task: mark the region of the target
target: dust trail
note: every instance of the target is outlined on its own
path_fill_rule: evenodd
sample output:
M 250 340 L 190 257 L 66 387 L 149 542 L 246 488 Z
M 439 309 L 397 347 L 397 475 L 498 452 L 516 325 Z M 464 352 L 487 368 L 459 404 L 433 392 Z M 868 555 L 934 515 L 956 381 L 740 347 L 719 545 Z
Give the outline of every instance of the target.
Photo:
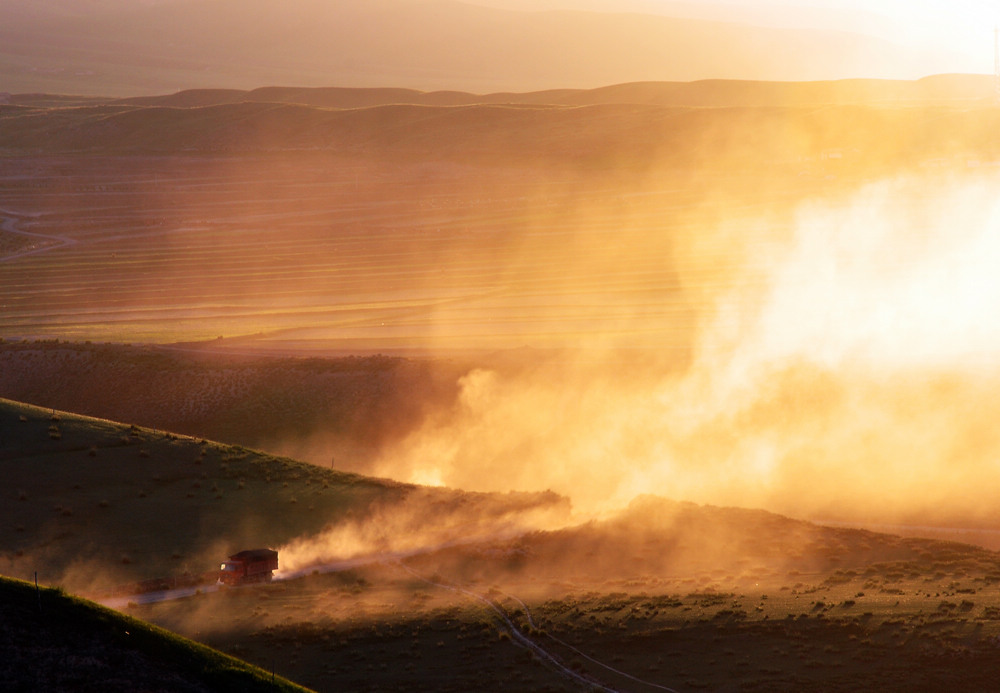
M 571 509 L 565 499 L 550 493 L 485 496 L 424 489 L 412 491 L 401 503 L 387 503 L 372 510 L 333 525 L 318 534 L 298 538 L 279 548 L 280 577 L 295 576 L 325 566 L 352 567 L 344 562 L 357 561 L 361 564 L 384 559 L 394 559 L 487 540 L 505 540 L 540 527 L 565 526 Z
M 461 381 L 461 395 L 450 416 L 432 420 L 380 460 L 379 473 L 476 490 L 550 489 L 570 497 L 578 511 L 589 513 L 618 509 L 643 492 L 714 504 L 763 507 L 800 516 L 857 519 L 987 522 L 996 517 L 992 495 L 1000 470 L 1000 434 L 993 425 L 1000 411 L 993 394 L 1000 383 L 1000 323 L 993 315 L 1000 293 L 1000 205 L 995 174 L 972 177 L 916 175 L 869 184 L 848 197 L 801 204 L 787 229 L 775 226 L 752 238 L 725 222 L 676 241 L 675 266 L 688 294 L 704 304 L 692 362 L 683 370 L 635 358 L 631 352 L 603 344 L 585 359 L 568 350 L 563 358 L 512 371 L 484 368 L 468 372 Z

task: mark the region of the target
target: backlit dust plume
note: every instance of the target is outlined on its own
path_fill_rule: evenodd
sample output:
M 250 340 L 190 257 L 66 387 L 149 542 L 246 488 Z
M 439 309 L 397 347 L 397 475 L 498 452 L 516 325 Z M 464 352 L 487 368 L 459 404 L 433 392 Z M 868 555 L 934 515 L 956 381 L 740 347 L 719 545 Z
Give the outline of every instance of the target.
M 428 423 L 381 458 L 375 472 L 401 479 L 478 490 L 551 490 L 569 497 L 578 513 L 610 512 L 643 493 L 705 503 L 758 507 L 802 517 L 880 521 L 976 521 L 992 516 L 1000 470 L 1000 411 L 995 394 L 1000 386 L 1000 199 L 995 175 L 948 177 L 930 174 L 871 183 L 839 200 L 825 199 L 802 204 L 783 227 L 778 223 L 750 237 L 724 221 L 677 245 L 676 269 L 682 277 L 701 276 L 700 285 L 689 280 L 684 291 L 707 298 L 690 362 L 681 369 L 649 365 L 626 350 L 607 350 L 599 360 L 574 355 L 512 372 L 483 368 L 466 373 L 455 410 Z M 708 256 L 725 260 L 710 282 L 705 280 Z

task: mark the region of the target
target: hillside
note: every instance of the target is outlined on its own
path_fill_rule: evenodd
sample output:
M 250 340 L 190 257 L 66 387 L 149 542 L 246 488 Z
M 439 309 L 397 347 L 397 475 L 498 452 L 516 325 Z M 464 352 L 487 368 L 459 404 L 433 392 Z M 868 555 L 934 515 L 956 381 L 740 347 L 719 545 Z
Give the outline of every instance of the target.
M 480 105 L 458 106 L 387 105 L 337 110 L 289 103 L 241 102 L 190 108 L 152 106 L 0 107 L 0 191 L 5 199 L 0 222 L 0 289 L 8 307 L 0 316 L 2 337 L 157 343 L 186 342 L 238 337 L 283 346 L 323 343 L 340 353 L 416 353 L 559 347 L 619 342 L 686 355 L 704 310 L 706 280 L 728 281 L 735 261 L 726 243 L 710 240 L 737 225 L 746 241 L 786 232 L 800 204 L 847 193 L 875 180 L 971 171 L 989 175 L 1000 156 L 1000 111 L 991 108 L 834 106 L 704 108 L 617 104 L 578 106 Z M 688 262 L 682 251 L 700 238 L 707 247 Z M 617 234 L 613 252 L 603 252 L 610 234 Z
M 326 108 L 350 109 L 399 104 L 434 106 L 465 106 L 481 104 L 511 104 L 575 106 L 621 104 L 640 104 L 670 107 L 772 107 L 848 105 L 889 106 L 914 105 L 974 105 L 987 103 L 991 97 L 992 80 L 986 75 L 938 75 L 910 81 L 897 80 L 851 79 L 806 82 L 746 81 L 717 79 L 682 82 L 661 81 L 624 83 L 588 89 L 559 89 L 518 93 L 508 92 L 479 94 L 457 91 L 422 91 L 410 89 L 327 87 L 302 88 L 288 87 L 263 87 L 250 90 L 222 89 L 192 89 L 169 94 L 104 100 L 119 105 L 186 108 L 247 102 L 290 103 Z M 51 105 L 51 97 L 35 94 L 15 94 L 10 97 L 10 104 L 38 106 Z M 95 103 L 96 98 L 76 100 L 77 105 Z
M 27 579 L 36 571 L 42 584 L 59 584 L 73 591 L 100 594 L 124 583 L 213 571 L 221 559 L 242 549 L 263 546 L 279 547 L 341 527 L 349 529 L 378 516 L 383 519 L 354 543 L 340 546 L 333 553 L 342 558 L 377 550 L 393 550 L 453 539 L 460 525 L 465 537 L 491 530 L 490 522 L 517 522 L 535 512 L 565 514 L 565 502 L 551 494 L 465 494 L 444 489 L 429 489 L 359 476 L 175 434 L 0 400 L 0 468 L 6 481 L 7 520 L 0 528 L 4 574 Z M 421 519 L 426 511 L 435 513 L 439 523 L 423 529 Z
M 372 457 L 416 428 L 429 414 L 453 406 L 457 393 L 457 380 L 465 371 L 460 363 L 385 356 L 318 358 L 235 355 L 213 344 L 167 347 L 72 343 L 53 341 L 27 342 L 0 342 L 0 396 L 23 402 L 241 446 L 278 452 L 323 466 L 336 465 L 359 472 Z
M 407 163 L 430 160 L 491 166 L 544 166 L 564 169 L 645 171 L 654 168 L 702 168 L 744 170 L 767 163 L 814 159 L 832 148 L 850 152 L 850 164 L 875 169 L 890 166 L 911 166 L 933 158 L 996 154 L 996 109 L 874 107 L 862 105 L 701 108 L 615 102 L 592 105 L 481 104 L 450 106 L 398 104 L 338 109 L 291 103 L 242 101 L 194 107 L 119 105 L 84 106 L 69 108 L 0 107 L 0 149 L 9 155 L 30 153 L 157 154 L 184 152 L 247 154 L 281 151 L 324 151 L 341 156 Z
M 0 577 L 0 648 L 4 653 L 0 666 L 0 680 L 5 691 L 121 691 L 230 691 L 234 692 L 267 691 L 303 691 L 307 690 L 279 676 L 146 623 L 54 589 L 42 588 L 38 593 L 29 582 Z
M 820 526 L 761 511 L 695 505 L 648 497 L 639 499 L 618 516 L 565 529 L 483 541 L 383 563 L 316 574 L 264 588 L 136 607 L 134 613 L 260 663 L 276 650 L 287 653 L 282 672 L 319 690 L 392 688 L 430 690 L 574 690 L 605 687 L 615 690 L 856 690 L 860 679 L 885 691 L 987 690 L 996 676 L 1000 617 L 996 586 L 1000 577 L 999 554 L 965 545 Z
M 368 479 L 177 435 L 4 401 L 0 403 L 0 470 L 16 490 L 7 500 L 11 525 L 0 528 L 6 571 L 28 577 L 37 568 L 41 581 L 101 594 L 122 581 L 210 569 L 219 556 L 248 544 L 279 546 L 284 579 L 260 587 L 196 593 L 186 598 L 126 607 L 130 613 L 320 690 L 403 688 L 411 690 L 577 690 L 579 686 L 725 688 L 852 690 L 860 676 L 891 692 L 922 688 L 978 689 L 995 676 L 1000 607 L 995 599 L 1000 563 L 997 553 L 951 542 L 904 538 L 861 530 L 826 527 L 757 510 L 702 506 L 645 496 L 607 518 L 571 525 L 565 501 L 551 494 L 472 494 Z M 42 619 L 59 603 L 58 633 L 43 650 L 16 648 L 19 657 L 66 657 L 64 647 L 77 649 L 59 676 L 115 679 L 93 662 L 119 661 L 183 680 L 170 690 L 184 689 L 191 665 L 188 644 L 140 644 L 141 656 L 119 651 L 123 622 L 100 610 L 97 638 L 88 623 L 62 621 L 67 597 L 50 589 L 42 593 Z M 20 644 L 19 624 L 39 616 L 31 584 L 17 583 L 4 633 Z M 23 658 L 15 661 L 15 675 L 24 676 Z M 214 678 L 207 688 L 229 690 Z

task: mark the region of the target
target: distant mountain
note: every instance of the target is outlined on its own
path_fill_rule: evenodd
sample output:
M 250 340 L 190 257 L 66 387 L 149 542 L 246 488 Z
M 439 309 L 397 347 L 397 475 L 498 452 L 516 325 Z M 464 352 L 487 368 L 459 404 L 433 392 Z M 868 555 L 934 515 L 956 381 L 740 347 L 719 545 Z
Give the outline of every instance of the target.
M 199 87 L 251 88 L 269 84 L 376 86 L 391 84 L 422 89 L 461 89 L 481 92 L 534 90 L 561 87 L 584 88 L 626 82 L 718 78 L 735 79 L 812 80 L 851 77 L 919 76 L 940 71 L 940 56 L 914 52 L 870 37 L 840 31 L 779 28 L 650 14 L 560 10 L 518 11 L 482 7 L 449 0 L 418 2 L 403 0 L 288 0 L 148 0 L 144 2 L 56 0 L 26 3 L 22 0 L 0 0 L 0 91 L 120 95 L 150 94 Z
M 993 78 L 985 75 L 938 75 L 912 81 L 863 79 L 808 82 L 778 82 L 719 80 L 705 80 L 693 82 L 643 82 L 619 84 L 592 89 L 558 89 L 519 93 L 503 92 L 484 94 L 456 91 L 423 91 L 399 88 L 301 87 L 267 87 L 250 90 L 222 89 L 192 89 L 165 95 L 131 97 L 113 100 L 117 105 L 187 108 L 251 102 L 297 104 L 317 107 L 346 109 L 403 104 L 436 106 L 502 105 L 507 104 L 580 106 L 622 104 L 636 104 L 675 107 L 779 107 L 831 105 L 899 106 L 904 105 L 978 105 L 993 99 Z M 33 95 L 18 95 L 11 98 L 12 103 L 37 106 L 70 105 Z M 88 98 L 74 105 L 84 105 L 96 103 Z

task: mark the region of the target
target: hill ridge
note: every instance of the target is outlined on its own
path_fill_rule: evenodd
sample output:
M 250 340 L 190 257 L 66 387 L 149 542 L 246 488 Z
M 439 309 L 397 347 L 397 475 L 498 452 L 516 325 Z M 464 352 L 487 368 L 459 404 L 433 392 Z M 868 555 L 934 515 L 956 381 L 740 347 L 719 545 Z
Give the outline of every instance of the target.
M 584 105 L 641 103 L 650 105 L 703 107 L 785 105 L 927 104 L 966 103 L 985 100 L 991 97 L 992 78 L 986 75 L 940 74 L 909 80 L 870 78 L 806 81 L 741 80 L 716 78 L 687 81 L 633 81 L 585 89 L 551 89 L 534 91 L 478 93 L 450 90 L 425 91 L 405 88 L 343 87 L 297 87 L 269 86 L 248 90 L 226 89 L 190 89 L 168 94 L 110 99 L 113 103 L 129 105 L 165 105 L 188 106 L 260 101 L 291 103 L 325 107 L 350 108 L 408 103 L 434 106 L 518 103 L 545 105 Z M 13 95 L 15 103 L 24 97 Z

